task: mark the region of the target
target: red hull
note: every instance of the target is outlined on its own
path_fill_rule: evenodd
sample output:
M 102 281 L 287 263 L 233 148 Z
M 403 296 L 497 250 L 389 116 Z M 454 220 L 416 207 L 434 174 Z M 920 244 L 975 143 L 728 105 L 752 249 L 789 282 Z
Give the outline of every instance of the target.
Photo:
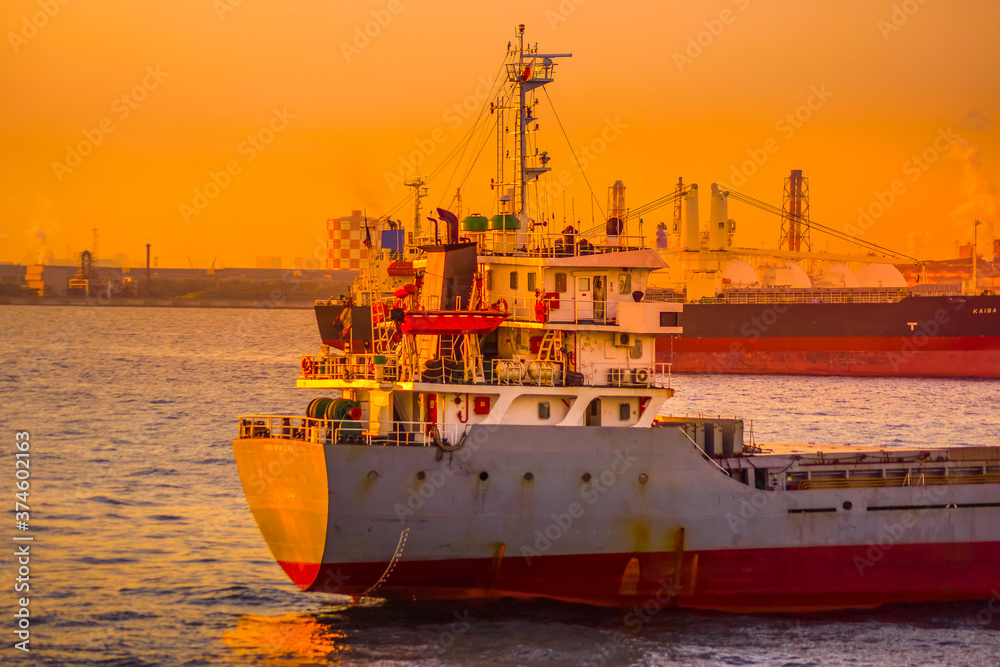
M 672 372 L 717 373 L 774 373 L 828 375 L 922 377 L 1000 377 L 1000 336 L 979 336 L 975 337 L 799 337 L 741 338 L 689 338 L 659 339 L 657 343 L 657 362 L 672 362 Z
M 639 553 L 639 577 L 633 590 L 623 584 L 623 574 L 635 553 L 567 556 L 507 557 L 498 562 L 492 558 L 412 561 L 400 560 L 373 596 L 395 599 L 417 600 L 513 597 L 551 599 L 616 607 L 669 606 L 737 612 L 806 611 L 870 607 L 897 602 L 930 602 L 990 599 L 1000 579 L 1000 542 L 974 543 L 899 544 L 685 552 L 680 560 L 675 552 Z M 365 563 L 324 564 L 315 575 L 300 564 L 280 563 L 300 589 L 359 596 L 384 575 L 388 562 Z M 677 584 L 675 574 L 679 565 L 681 573 Z

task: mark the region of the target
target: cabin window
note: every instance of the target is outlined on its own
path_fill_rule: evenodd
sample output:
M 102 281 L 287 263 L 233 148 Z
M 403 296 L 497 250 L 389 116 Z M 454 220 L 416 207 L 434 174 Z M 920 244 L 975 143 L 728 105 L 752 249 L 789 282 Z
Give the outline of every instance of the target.
M 620 421 L 628 421 L 631 416 L 631 407 L 629 403 L 620 403 L 619 408 L 619 417 Z
M 678 325 L 678 317 L 676 312 L 662 312 L 659 314 L 660 326 L 663 327 L 674 327 Z
M 630 294 L 632 290 L 631 274 L 627 273 L 623 273 L 619 275 L 618 286 L 618 294 Z
M 643 355 L 642 343 L 642 339 L 635 339 L 629 353 L 632 359 L 641 359 Z
M 486 284 L 487 290 L 493 290 L 493 270 L 486 270 Z
M 538 420 L 546 420 L 550 419 L 550 402 L 538 402 Z
M 567 273 L 555 273 L 555 291 L 558 292 L 563 293 L 567 291 Z
M 590 277 L 578 277 L 578 291 L 585 292 L 590 290 Z
M 510 289 L 515 290 L 518 288 L 518 273 L 515 271 L 511 271 L 509 281 Z
M 537 274 L 534 272 L 529 272 L 527 275 L 527 290 L 532 293 L 536 288 L 536 282 Z

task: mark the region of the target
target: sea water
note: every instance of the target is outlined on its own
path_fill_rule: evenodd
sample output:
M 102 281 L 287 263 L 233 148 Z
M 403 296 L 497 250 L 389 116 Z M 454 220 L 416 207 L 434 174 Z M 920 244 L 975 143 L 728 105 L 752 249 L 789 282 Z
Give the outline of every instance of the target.
M 9 513 L 0 563 L 4 608 L 0 665 L 324 665 L 328 664 L 443 665 L 664 665 L 1000 665 L 1000 600 L 941 605 L 895 606 L 860 612 L 796 615 L 734 615 L 669 609 L 644 611 L 638 624 L 628 611 L 538 601 L 400 605 L 373 603 L 354 606 L 341 597 L 300 593 L 274 562 L 248 510 L 230 446 L 241 414 L 302 413 L 312 394 L 294 387 L 300 354 L 317 351 L 319 340 L 312 311 L 305 310 L 2 306 L 0 310 L 0 429 L 7 472 L 0 472 Z M 835 442 L 886 446 L 997 445 L 1000 381 L 716 375 L 672 377 L 676 393 L 664 413 L 743 416 L 756 442 Z M 29 531 L 14 530 L 15 432 L 30 432 Z M 13 535 L 31 536 L 30 593 L 17 593 Z M 14 648 L 16 598 L 30 596 L 30 655 Z

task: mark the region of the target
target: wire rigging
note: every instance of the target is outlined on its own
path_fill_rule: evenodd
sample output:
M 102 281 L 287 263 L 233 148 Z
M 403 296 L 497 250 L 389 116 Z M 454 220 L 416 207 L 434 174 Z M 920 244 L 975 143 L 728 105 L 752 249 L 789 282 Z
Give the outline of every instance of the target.
M 582 174 L 594 201 L 605 223 L 607 222 L 607 217 L 598 200 L 584 170 L 563 126 L 549 94 L 546 88 L 543 85 L 542 90 L 545 94 L 548 102 L 559 127 Z M 601 228 L 603 225 L 599 225 L 588 231 L 588 233 Z
M 458 143 L 450 150 L 434 170 L 423 179 L 425 183 L 429 183 L 458 155 L 460 164 L 461 158 L 468 146 L 469 140 L 477 130 L 481 129 L 481 123 L 484 117 L 484 113 L 489 103 L 499 91 L 498 84 L 505 70 L 507 57 L 505 57 L 499 68 L 486 98 L 473 124 Z M 411 196 L 407 195 L 381 217 L 387 220 L 404 208 L 410 201 Z
M 733 190 L 723 191 L 731 198 L 759 209 L 780 216 L 786 216 L 790 219 L 839 239 L 864 247 L 871 251 L 884 254 L 896 258 L 909 260 L 916 264 L 921 263 L 918 259 L 892 250 L 883 246 L 858 238 L 846 233 L 805 218 L 790 213 L 781 208 L 751 197 Z

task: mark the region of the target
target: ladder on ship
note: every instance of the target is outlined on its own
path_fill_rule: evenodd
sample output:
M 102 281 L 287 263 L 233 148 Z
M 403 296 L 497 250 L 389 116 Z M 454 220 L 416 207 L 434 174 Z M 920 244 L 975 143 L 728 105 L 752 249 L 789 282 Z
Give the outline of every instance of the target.
M 442 371 L 447 374 L 447 368 L 450 362 L 452 368 L 461 367 L 462 379 L 464 383 L 472 383 L 481 378 L 485 378 L 483 359 L 477 334 L 440 334 L 439 355 L 443 363 Z
M 562 343 L 563 341 L 562 330 L 546 330 L 542 340 L 540 344 L 537 357 L 538 361 L 563 362 L 563 355 Z

